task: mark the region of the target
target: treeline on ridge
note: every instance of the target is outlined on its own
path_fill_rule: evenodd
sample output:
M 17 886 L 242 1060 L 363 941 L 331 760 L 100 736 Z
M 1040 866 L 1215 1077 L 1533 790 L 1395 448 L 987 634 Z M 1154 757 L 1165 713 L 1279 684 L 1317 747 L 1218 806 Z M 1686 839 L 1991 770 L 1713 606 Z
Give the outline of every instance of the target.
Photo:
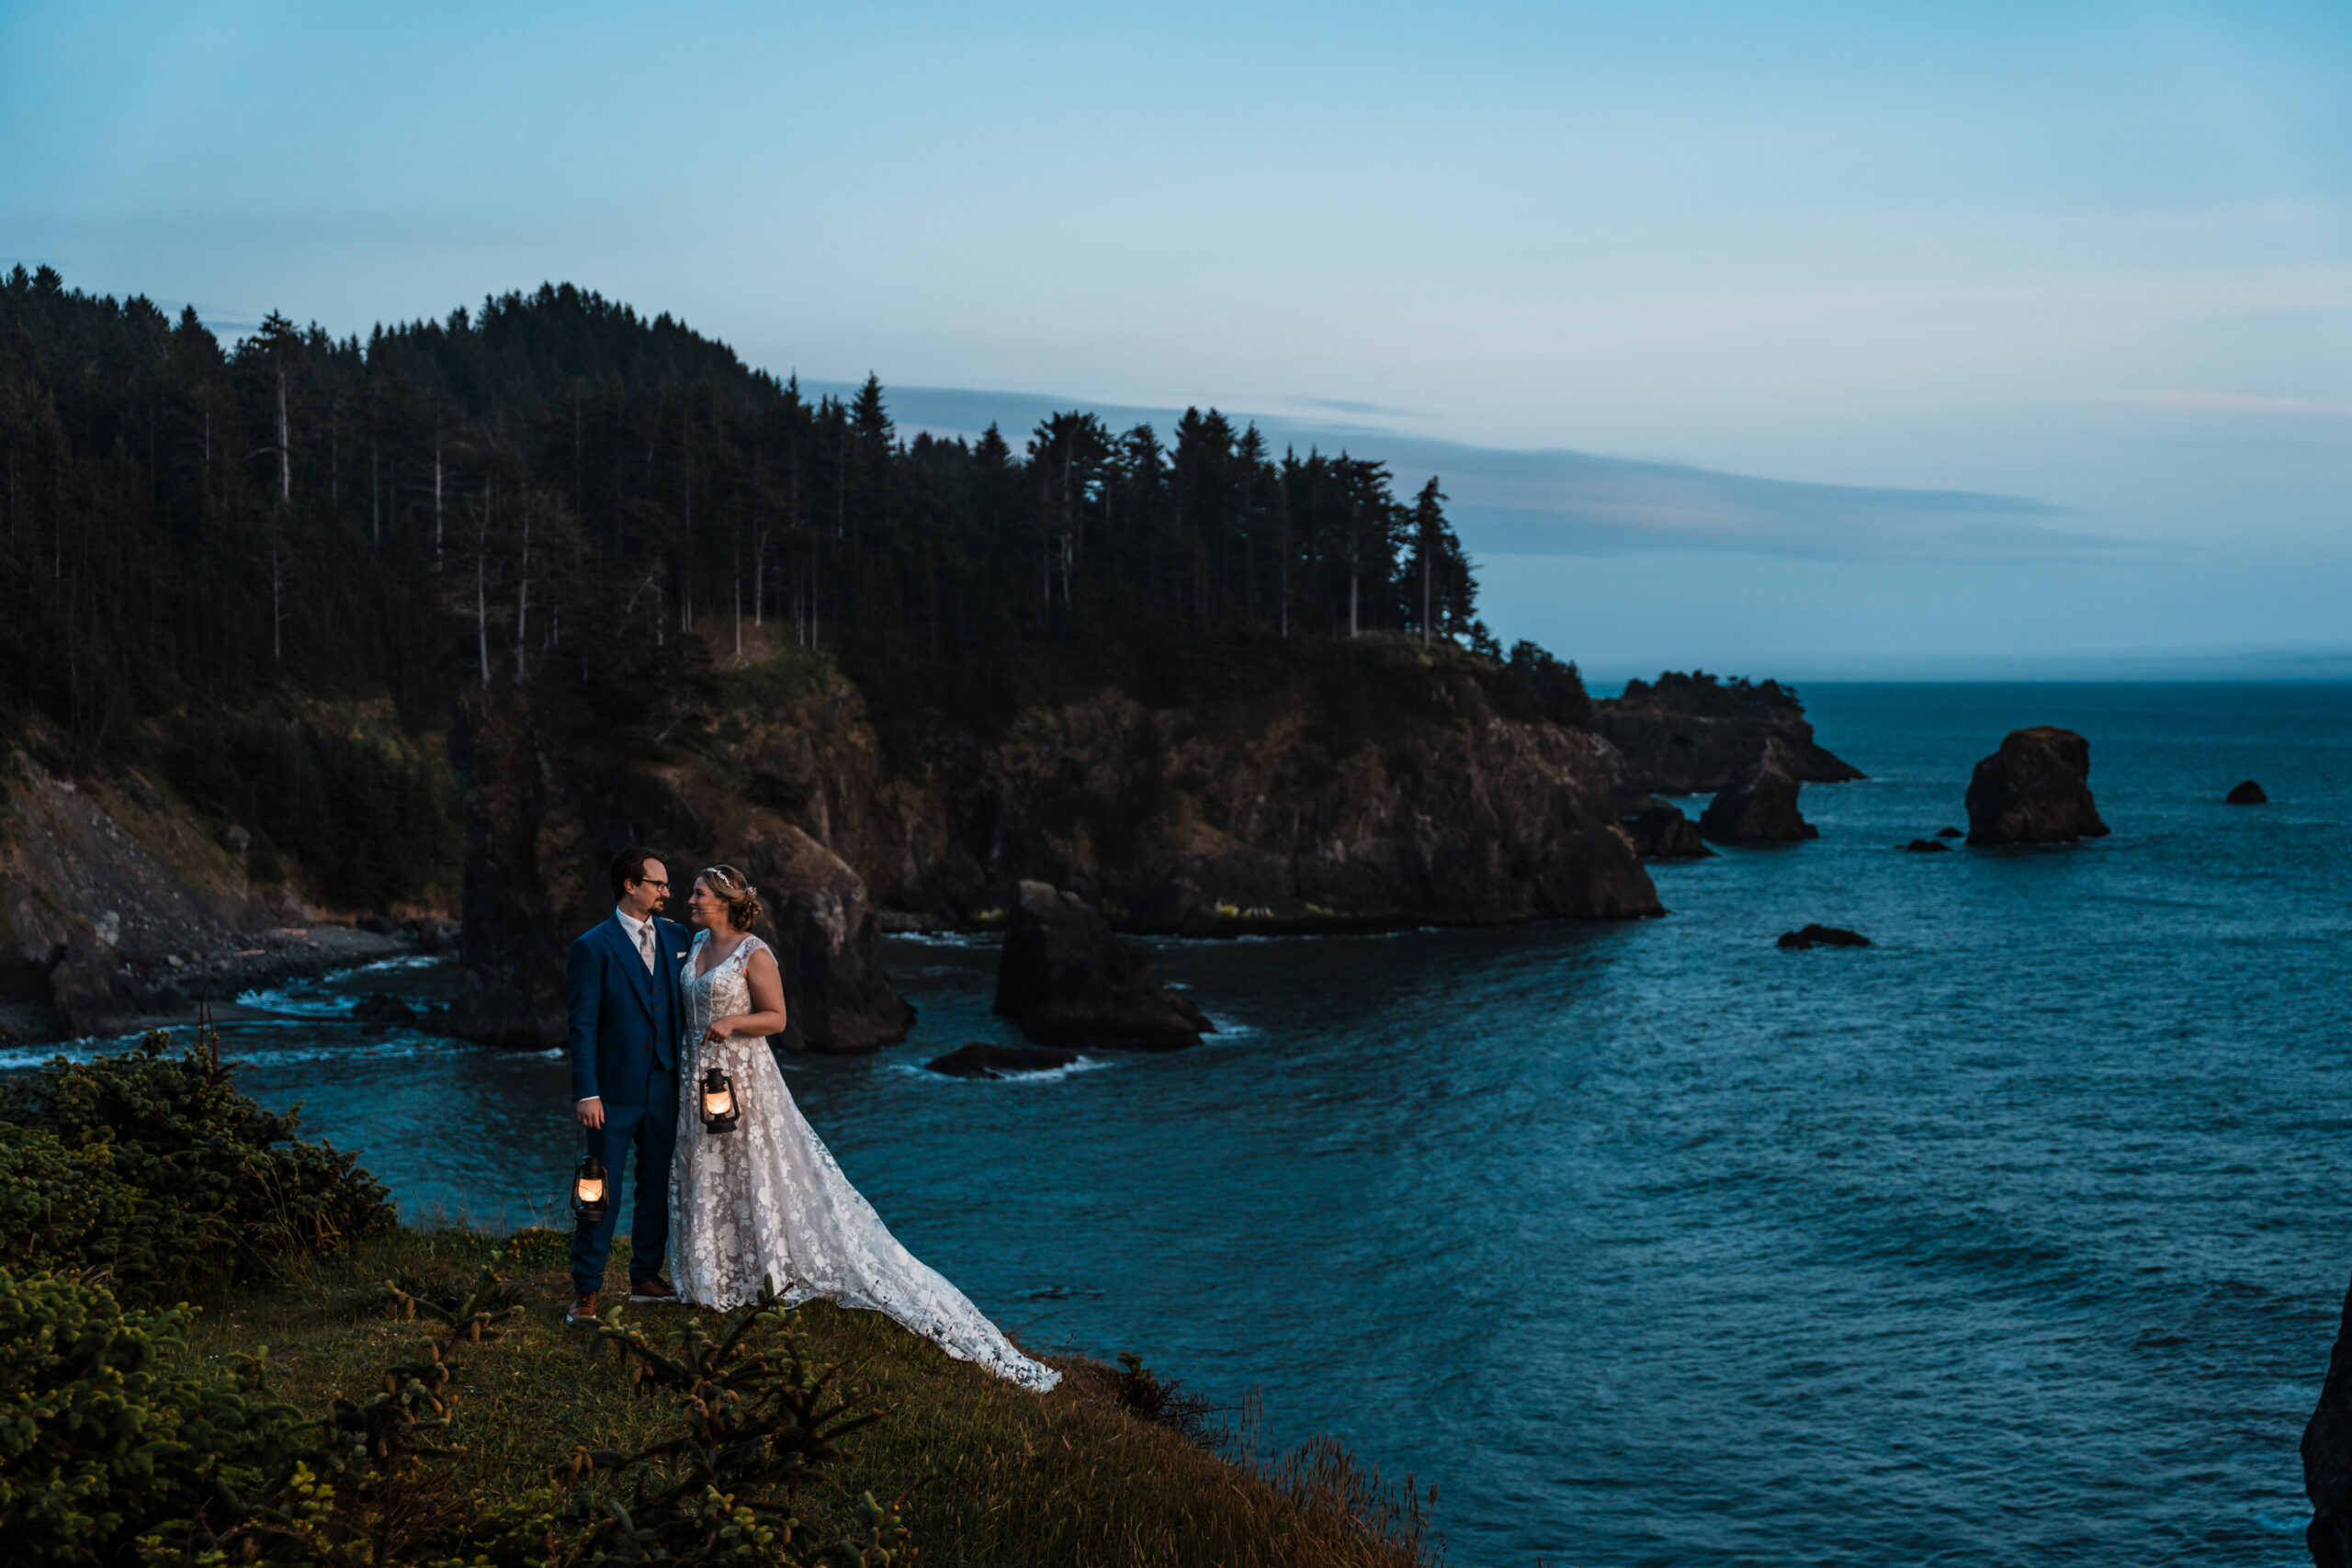
M 694 743 L 719 669 L 780 646 L 827 659 L 859 686 L 892 764 L 911 769 L 941 737 L 986 736 L 1023 708 L 1116 684 L 1153 706 L 1279 684 L 1364 632 L 1470 648 L 1507 711 L 1583 723 L 1588 711 L 1575 669 L 1524 643 L 1505 659 L 1476 615 L 1476 586 L 1434 477 L 1406 498 L 1379 462 L 1286 450 L 1213 410 L 1118 432 L 1086 412 L 1053 414 L 1021 441 L 900 435 L 874 378 L 853 398 L 809 397 L 684 326 L 563 285 L 341 340 L 272 313 L 251 336 L 226 345 L 195 314 L 70 291 L 54 270 L 17 268 L 0 284 L 1 701 L 63 772 L 151 765 L 202 810 L 245 823 L 350 903 L 385 904 L 447 881 L 458 851 L 454 803 L 438 742 L 457 694 L 512 683 L 609 745 L 657 757 Z

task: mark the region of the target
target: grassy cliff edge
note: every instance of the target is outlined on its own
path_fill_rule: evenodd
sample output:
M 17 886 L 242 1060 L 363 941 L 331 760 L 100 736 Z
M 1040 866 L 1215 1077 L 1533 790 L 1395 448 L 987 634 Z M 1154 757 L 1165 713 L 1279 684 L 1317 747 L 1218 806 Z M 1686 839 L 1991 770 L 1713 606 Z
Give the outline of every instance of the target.
M 848 1442 L 851 1462 L 813 1480 L 797 1500 L 820 1540 L 849 1534 L 863 1495 L 896 1504 L 920 1553 L 935 1562 L 968 1563 L 1320 1565 L 1401 1568 L 1434 1555 L 1406 1489 L 1384 1485 L 1329 1441 L 1272 1459 L 1250 1456 L 1245 1434 L 1231 1429 L 1209 1447 L 1138 1411 L 1135 1376 L 1082 1357 L 1046 1356 L 1065 1382 L 1041 1397 L 946 1355 L 878 1314 L 818 1303 L 791 1314 L 822 1363 L 838 1366 L 856 1404 L 888 1414 Z M 450 1495 L 518 1493 L 544 1483 L 550 1466 L 578 1449 L 628 1449 L 652 1442 L 675 1421 L 674 1401 L 635 1390 L 623 1361 L 561 1319 L 570 1293 L 565 1235 L 526 1232 L 519 1264 L 505 1276 L 526 1310 L 460 1368 L 448 1441 L 462 1446 L 439 1478 Z M 187 1353 L 208 1367 L 267 1345 L 272 1395 L 308 1410 L 373 1392 L 386 1364 L 424 1343 L 433 1325 L 385 1316 L 374 1285 L 393 1277 L 456 1292 L 499 1244 L 476 1233 L 399 1229 L 298 1266 L 283 1284 L 243 1295 L 198 1320 Z M 623 1307 L 624 1318 L 659 1338 L 699 1309 Z

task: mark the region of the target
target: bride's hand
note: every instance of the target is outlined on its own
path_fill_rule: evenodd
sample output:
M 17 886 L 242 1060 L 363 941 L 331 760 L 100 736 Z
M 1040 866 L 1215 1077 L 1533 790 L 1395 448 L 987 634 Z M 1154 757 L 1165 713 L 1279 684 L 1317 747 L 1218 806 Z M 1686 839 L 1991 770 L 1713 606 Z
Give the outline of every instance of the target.
M 736 1029 L 736 1021 L 732 1017 L 715 1020 L 707 1028 L 703 1038 L 705 1043 L 715 1043 L 730 1039 Z

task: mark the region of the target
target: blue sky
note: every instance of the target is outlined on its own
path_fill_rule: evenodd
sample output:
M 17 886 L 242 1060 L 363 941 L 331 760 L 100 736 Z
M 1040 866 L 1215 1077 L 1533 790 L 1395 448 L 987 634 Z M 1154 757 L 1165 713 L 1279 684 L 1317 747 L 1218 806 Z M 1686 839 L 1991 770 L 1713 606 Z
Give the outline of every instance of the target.
M 2352 6 L 840 6 L 829 7 L 17 4 L 0 10 L 0 258 L 57 264 L 76 286 L 188 302 L 229 326 L 275 308 L 345 333 L 556 277 L 681 315 L 765 366 L 831 382 L 880 373 L 908 422 L 954 429 L 1058 404 L 1160 412 L 1197 401 L 1257 415 L 1281 438 L 1389 457 L 1408 481 L 1442 473 L 1502 634 L 1532 636 L 1606 672 L 1680 664 L 1800 674 L 2352 669 Z

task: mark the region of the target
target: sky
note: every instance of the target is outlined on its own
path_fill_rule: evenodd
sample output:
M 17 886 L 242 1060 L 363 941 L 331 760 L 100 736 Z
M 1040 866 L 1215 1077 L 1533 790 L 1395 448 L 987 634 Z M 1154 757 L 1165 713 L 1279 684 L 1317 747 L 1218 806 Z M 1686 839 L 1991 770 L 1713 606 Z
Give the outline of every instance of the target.
M 56 265 L 74 288 L 187 304 L 231 333 L 274 309 L 343 334 L 557 279 L 682 317 L 763 367 L 826 385 L 881 376 L 903 427 L 1023 429 L 1057 406 L 1161 421 L 1194 403 L 1254 418 L 1281 444 L 1386 458 L 1408 491 L 1440 474 L 1500 636 L 1534 637 L 1604 676 L 1692 666 L 1803 677 L 2352 673 L 2352 6 L 2101 4 L 1182 5 L 124 5 L 15 0 L 0 10 L 0 265 Z

